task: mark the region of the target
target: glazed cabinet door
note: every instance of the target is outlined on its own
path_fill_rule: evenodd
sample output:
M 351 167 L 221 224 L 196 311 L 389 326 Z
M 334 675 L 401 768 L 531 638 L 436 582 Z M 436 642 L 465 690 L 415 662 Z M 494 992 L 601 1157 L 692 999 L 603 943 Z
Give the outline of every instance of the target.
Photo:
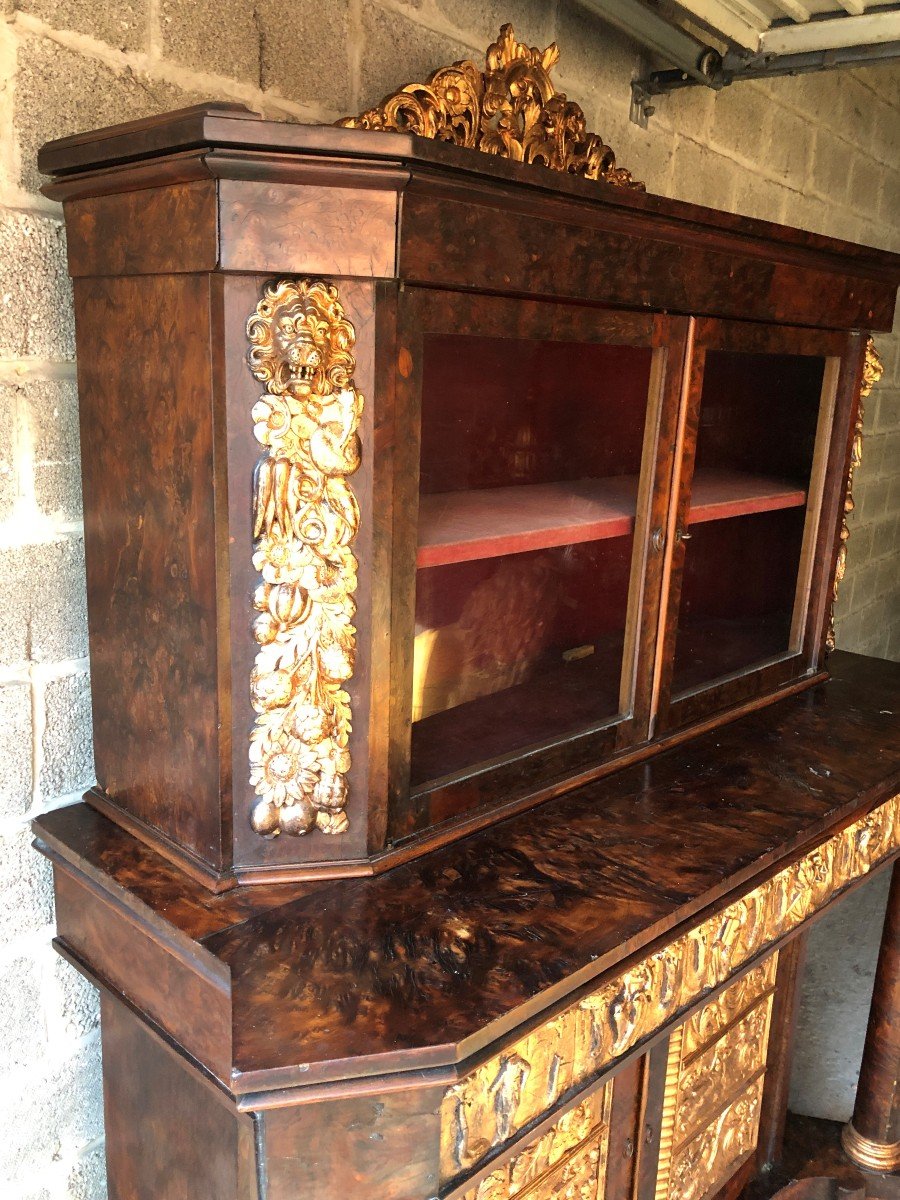
M 678 482 L 667 528 L 665 621 L 660 666 L 657 732 L 678 728 L 810 676 L 822 667 L 823 626 L 834 561 L 833 555 L 847 453 L 847 433 L 860 367 L 860 338 L 836 333 L 707 320 L 693 323 L 684 403 L 679 418 L 675 466 Z
M 401 461 L 395 461 L 392 665 L 392 838 L 402 837 L 475 808 L 553 787 L 648 736 L 662 559 L 661 530 L 667 508 L 686 321 L 575 306 L 410 289 L 400 294 L 396 417 Z

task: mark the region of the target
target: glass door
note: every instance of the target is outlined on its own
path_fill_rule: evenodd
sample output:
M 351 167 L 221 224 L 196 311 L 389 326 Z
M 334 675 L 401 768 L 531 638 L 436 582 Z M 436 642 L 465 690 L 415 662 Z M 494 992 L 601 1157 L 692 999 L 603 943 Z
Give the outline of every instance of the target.
M 662 559 L 651 532 L 664 516 L 672 440 L 660 439 L 661 426 L 677 406 L 677 387 L 682 363 L 684 322 L 533 302 L 419 293 L 415 302 L 418 415 L 418 470 L 413 502 L 417 512 L 408 697 L 410 719 L 408 785 L 419 821 L 427 823 L 557 782 L 648 736 L 654 629 L 641 615 L 642 605 L 655 605 L 659 589 L 651 580 Z
M 845 447 L 832 437 L 842 355 L 848 346 L 844 335 L 706 321 L 697 323 L 680 441 L 681 487 L 671 519 L 671 570 L 660 702 L 660 729 L 678 726 L 809 673 L 818 665 L 808 618 L 817 563 L 830 556 L 835 514 L 822 518 L 829 463 L 842 464 Z M 818 571 L 820 585 L 828 571 Z

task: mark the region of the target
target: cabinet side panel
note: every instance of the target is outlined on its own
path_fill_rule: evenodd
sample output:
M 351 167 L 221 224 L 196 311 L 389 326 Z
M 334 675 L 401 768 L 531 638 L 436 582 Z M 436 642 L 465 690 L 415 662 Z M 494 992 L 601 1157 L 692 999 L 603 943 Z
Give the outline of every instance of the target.
M 211 978 L 199 953 L 193 961 L 182 948 L 165 942 L 147 926 L 107 900 L 83 880 L 58 867 L 54 871 L 58 930 L 57 946 L 96 979 L 123 996 L 141 1012 L 147 1015 L 220 1079 L 228 1079 L 231 1063 L 231 999 L 227 987 Z
M 220 828 L 212 389 L 210 361 L 210 310 L 208 277 L 203 275 L 77 279 L 75 287 L 95 754 L 98 781 L 113 803 L 216 869 L 223 863 Z
M 193 1200 L 258 1200 L 252 1120 L 240 1114 L 215 1089 L 155 1037 L 121 1004 L 105 994 L 102 1001 L 102 1039 L 107 1167 L 110 1200 L 158 1200 L 162 1197 L 189 1197 Z
M 425 1200 L 436 1195 L 438 1187 L 438 1128 L 441 1088 L 426 1086 L 412 1090 L 360 1096 L 273 1110 L 264 1114 L 264 1147 L 268 1200 L 295 1200 L 299 1196 L 319 1197 L 323 1200 L 344 1200 L 364 1194 L 383 1200 Z

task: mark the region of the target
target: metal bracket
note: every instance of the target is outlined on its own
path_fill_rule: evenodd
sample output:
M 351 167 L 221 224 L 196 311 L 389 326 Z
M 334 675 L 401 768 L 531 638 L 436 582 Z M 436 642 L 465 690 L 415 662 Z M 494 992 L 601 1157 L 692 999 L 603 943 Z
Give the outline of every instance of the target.
M 648 128 L 650 116 L 656 111 L 653 102 L 653 94 L 648 90 L 645 80 L 634 80 L 631 84 L 631 98 L 629 114 L 629 120 L 644 129 Z
M 803 74 L 853 66 L 858 67 L 880 63 L 900 57 L 900 41 L 877 45 L 845 47 L 790 55 L 772 55 L 731 52 L 721 57 L 711 48 L 701 57 L 698 66 L 701 70 L 692 74 L 678 68 L 654 72 L 631 82 L 631 121 L 646 129 L 649 117 L 655 110 L 655 98 L 686 87 L 705 86 L 718 90 L 744 80 Z

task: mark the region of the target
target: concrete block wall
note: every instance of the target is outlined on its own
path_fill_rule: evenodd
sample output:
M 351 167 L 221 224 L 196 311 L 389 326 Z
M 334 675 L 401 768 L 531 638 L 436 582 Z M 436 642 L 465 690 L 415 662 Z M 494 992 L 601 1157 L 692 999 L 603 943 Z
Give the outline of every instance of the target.
M 900 250 L 900 71 L 888 68 L 737 86 L 718 95 L 694 89 L 660 101 L 647 132 L 628 123 L 629 81 L 639 68 L 639 49 L 568 0 L 153 0 L 0 0 L 0 729 L 0 905 L 5 916 L 0 933 L 0 1190 L 6 1200 L 100 1200 L 105 1195 L 97 1003 L 92 990 L 51 953 L 52 901 L 48 866 L 29 849 L 28 817 L 76 798 L 92 779 L 72 310 L 60 209 L 40 196 L 35 151 L 46 139 L 216 97 L 242 101 L 274 118 L 326 122 L 369 106 L 395 86 L 462 56 L 478 60 L 505 19 L 532 45 L 558 40 L 563 54 L 557 82 L 584 106 L 591 124 L 653 191 Z M 868 404 L 866 453 L 858 484 L 848 573 L 839 608 L 838 641 L 849 648 L 900 657 L 900 574 L 892 565 L 900 534 L 900 336 L 879 339 L 887 376 Z M 833 1115 L 852 1098 L 852 1068 L 832 1097 Z

